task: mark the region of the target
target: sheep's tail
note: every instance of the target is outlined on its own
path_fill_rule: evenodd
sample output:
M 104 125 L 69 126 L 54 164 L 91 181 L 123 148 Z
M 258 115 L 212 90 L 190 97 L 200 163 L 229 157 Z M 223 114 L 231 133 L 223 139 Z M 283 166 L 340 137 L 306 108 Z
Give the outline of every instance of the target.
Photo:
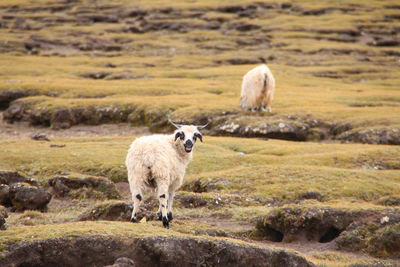
M 274 89 L 275 87 L 275 80 L 271 72 L 267 66 L 265 65 L 266 69 L 267 68 L 265 72 L 264 73 L 264 86 L 265 90 L 270 91 Z
M 247 100 L 245 96 L 241 96 L 241 99 L 240 104 L 241 108 L 245 109 L 246 107 L 247 109 L 247 103 L 246 105 L 247 101 Z

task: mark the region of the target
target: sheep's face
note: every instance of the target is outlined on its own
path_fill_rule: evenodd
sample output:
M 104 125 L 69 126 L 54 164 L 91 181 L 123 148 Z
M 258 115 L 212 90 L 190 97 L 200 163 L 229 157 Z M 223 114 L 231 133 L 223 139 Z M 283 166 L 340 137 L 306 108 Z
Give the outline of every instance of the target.
M 175 142 L 179 142 L 182 147 L 186 153 L 191 153 L 194 145 L 198 139 L 202 142 L 202 136 L 197 126 L 189 125 L 183 125 L 178 128 L 175 132 Z

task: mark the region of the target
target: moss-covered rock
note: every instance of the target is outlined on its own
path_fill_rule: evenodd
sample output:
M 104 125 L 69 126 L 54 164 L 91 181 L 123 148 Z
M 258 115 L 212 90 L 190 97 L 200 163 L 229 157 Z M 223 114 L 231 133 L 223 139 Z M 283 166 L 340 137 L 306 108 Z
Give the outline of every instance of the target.
M 42 188 L 21 183 L 15 183 L 10 186 L 9 191 L 9 197 L 13 206 L 18 210 L 23 210 L 27 209 L 36 210 L 45 210 L 47 205 L 50 201 L 52 197 L 50 193 L 46 191 Z

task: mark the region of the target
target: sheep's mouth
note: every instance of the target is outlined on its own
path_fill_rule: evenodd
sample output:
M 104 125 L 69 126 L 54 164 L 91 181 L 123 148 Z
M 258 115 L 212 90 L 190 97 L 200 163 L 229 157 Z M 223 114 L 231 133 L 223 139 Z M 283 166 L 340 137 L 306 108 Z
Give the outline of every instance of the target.
M 192 151 L 192 147 L 190 146 L 184 146 L 185 148 L 185 152 L 190 153 Z

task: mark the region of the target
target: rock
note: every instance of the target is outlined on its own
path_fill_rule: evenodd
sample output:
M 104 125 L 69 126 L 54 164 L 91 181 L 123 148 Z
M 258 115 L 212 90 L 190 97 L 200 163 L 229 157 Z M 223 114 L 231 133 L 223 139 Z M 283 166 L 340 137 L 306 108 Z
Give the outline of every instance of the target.
M 286 116 L 274 116 L 266 115 L 263 113 L 252 115 L 234 115 L 221 117 L 217 117 L 215 125 L 210 131 L 210 135 L 222 135 L 246 137 L 258 137 L 279 139 L 301 141 L 306 141 L 311 132 L 310 127 L 316 127 L 319 125 L 311 125 L 311 120 L 300 118 L 293 119 Z
M 0 171 L 0 184 L 4 184 L 9 185 L 16 183 L 27 183 L 31 185 L 37 185 L 37 182 L 21 175 L 17 172 L 4 171 Z
M 47 136 L 46 134 L 42 133 L 36 133 L 32 135 L 31 138 L 31 139 L 39 141 L 50 141 L 50 140 Z
M 336 138 L 344 142 L 366 143 L 369 144 L 381 144 L 396 145 L 400 145 L 400 129 L 396 128 L 390 129 L 367 129 L 357 130 L 357 129 L 344 132 L 338 135 Z
M 116 258 L 127 257 L 133 260 L 137 266 L 149 267 L 154 266 L 236 266 L 241 267 L 264 266 L 268 267 L 289 266 L 299 266 L 306 267 L 315 265 L 309 262 L 298 254 L 284 250 L 254 246 L 250 244 L 234 242 L 216 238 L 210 239 L 187 237 L 144 237 L 124 238 L 93 236 L 71 237 L 14 243 L 7 248 L 0 258 L 0 266 L 102 266 L 113 263 Z
M 121 257 L 123 258 L 118 258 L 113 265 L 107 265 L 103 267 L 135 267 L 135 265 L 134 261 L 129 258 L 125 257 Z
M 0 184 L 0 205 L 9 206 L 11 206 L 11 200 L 9 196 L 9 186 L 4 184 Z
M 4 111 L 3 115 L 3 119 L 8 122 L 11 123 L 15 121 L 19 121 L 23 119 L 24 117 L 25 106 L 24 102 L 19 101 L 15 101 Z
M 54 190 L 57 196 L 60 197 L 68 196 L 73 197 L 82 197 L 82 194 L 87 197 L 102 198 L 113 199 L 117 199 L 122 198 L 116 188 L 114 183 L 106 179 L 102 178 L 89 177 L 85 178 L 54 177 L 49 180 L 48 183 Z
M 5 222 L 6 224 L 5 218 L 9 217 L 8 216 L 7 212 L 4 208 L 0 206 L 0 230 L 6 230 L 6 227 Z
M 81 77 L 95 79 L 103 79 L 111 74 L 110 72 L 88 72 L 83 74 L 82 73 Z
M 76 124 L 75 118 L 72 111 L 70 109 L 64 108 L 60 108 L 62 109 L 56 109 L 54 113 L 52 114 L 51 119 L 51 124 L 52 128 L 59 129 L 64 129 L 69 128 L 74 125 Z
M 331 125 L 330 132 L 331 134 L 335 136 L 347 131 L 351 130 L 354 127 L 349 123 L 334 123 Z
M 23 210 L 27 209 L 34 210 L 44 210 L 51 199 L 52 195 L 48 192 L 41 188 L 35 186 L 31 186 L 27 184 L 19 183 L 15 183 L 10 186 L 9 191 L 9 196 L 11 200 L 12 205 L 18 210 Z
M 0 92 L 0 110 L 8 108 L 11 102 L 19 98 L 25 97 L 29 95 L 28 93 L 20 90 L 7 90 Z
M 106 80 L 114 80 L 131 79 L 137 79 L 146 78 L 147 76 L 147 74 L 135 74 L 130 71 L 125 71 L 123 72 L 118 72 L 112 73 L 104 78 Z

